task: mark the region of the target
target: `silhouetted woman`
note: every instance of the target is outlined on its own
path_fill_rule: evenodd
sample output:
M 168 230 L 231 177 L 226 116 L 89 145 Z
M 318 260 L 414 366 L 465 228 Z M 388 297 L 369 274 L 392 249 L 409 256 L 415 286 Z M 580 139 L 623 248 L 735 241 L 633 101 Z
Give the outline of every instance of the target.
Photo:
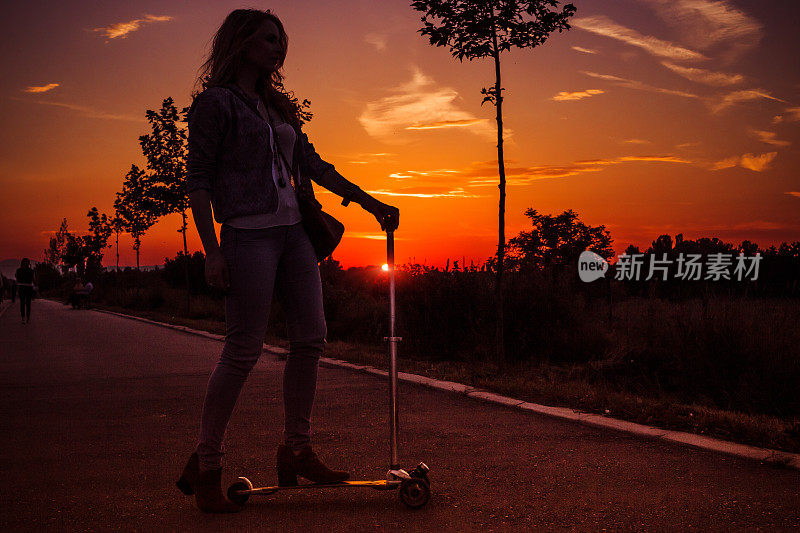
M 199 441 L 177 485 L 186 494 L 195 494 L 199 509 L 210 512 L 234 512 L 240 508 L 223 497 L 221 486 L 221 462 L 225 429 L 246 378 L 261 354 L 273 291 L 285 310 L 290 348 L 283 375 L 284 443 L 277 450 L 278 480 L 281 485 L 296 484 L 298 475 L 314 482 L 338 482 L 349 478 L 348 472 L 331 470 L 321 462 L 310 446 L 310 419 L 316 389 L 318 362 L 327 341 L 319 267 L 312 245 L 303 226 L 292 176 L 299 174 L 301 183 L 310 179 L 345 199 L 355 201 L 376 217 L 383 229 L 396 229 L 399 219 L 398 209 L 380 202 L 340 175 L 331 164 L 321 159 L 300 126 L 298 109 L 281 90 L 283 76 L 279 73 L 286 57 L 288 38 L 280 20 L 269 11 L 239 9 L 230 13 L 216 33 L 210 54 L 202 69 L 203 92 L 195 96 L 189 115 L 187 187 L 194 220 L 206 254 L 206 279 L 211 286 L 225 289 L 226 337 L 222 353 L 209 379 L 201 419 Z M 219 245 L 212 220 L 212 206 L 214 219 L 222 224 Z
M 34 291 L 35 277 L 34 271 L 30 266 L 30 260 L 27 258 L 22 258 L 21 265 L 17 270 L 15 275 L 16 281 L 17 292 L 20 302 L 20 310 L 22 318 L 22 324 L 30 323 L 31 304 Z

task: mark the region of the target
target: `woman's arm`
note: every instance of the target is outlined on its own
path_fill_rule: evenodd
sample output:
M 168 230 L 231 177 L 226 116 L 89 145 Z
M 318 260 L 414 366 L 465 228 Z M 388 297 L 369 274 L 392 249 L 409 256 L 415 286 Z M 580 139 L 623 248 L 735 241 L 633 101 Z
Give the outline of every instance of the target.
M 206 90 L 196 97 L 190 110 L 188 118 L 187 192 L 195 224 L 206 254 L 205 269 L 205 280 L 210 286 L 227 289 L 229 285 L 228 269 L 220 249 L 213 222 L 212 214 L 211 199 L 216 169 L 216 158 L 223 135 L 228 123 L 228 115 L 223 100 L 225 91 L 217 87 Z
M 202 189 L 197 189 L 189 194 L 189 200 L 195 224 L 206 254 L 220 253 L 220 249 L 212 219 L 211 196 L 210 190 Z
M 211 193 L 205 189 L 197 189 L 189 194 L 189 200 L 195 224 L 206 254 L 205 271 L 205 277 L 208 284 L 213 287 L 227 289 L 229 285 L 229 272 L 218 242 L 212 218 Z
M 343 198 L 342 204 L 346 206 L 350 201 L 354 201 L 375 216 L 384 231 L 394 231 L 399 225 L 399 211 L 396 207 L 382 203 L 339 174 L 333 165 L 325 161 L 318 155 L 306 134 L 301 132 L 299 146 L 299 162 L 302 175 L 311 177 L 313 181 Z

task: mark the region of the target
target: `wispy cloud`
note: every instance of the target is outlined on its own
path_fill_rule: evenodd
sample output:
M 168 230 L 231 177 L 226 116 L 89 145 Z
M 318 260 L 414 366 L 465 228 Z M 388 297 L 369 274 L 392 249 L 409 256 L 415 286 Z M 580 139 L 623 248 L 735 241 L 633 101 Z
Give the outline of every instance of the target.
M 702 143 L 699 141 L 695 141 L 693 142 L 689 142 L 683 143 L 676 145 L 676 148 L 683 149 L 695 147 L 700 145 Z
M 638 90 L 641 90 L 673 95 L 689 98 L 698 98 L 697 95 L 683 91 L 662 88 L 646 84 L 640 81 L 627 79 L 611 75 L 592 72 L 583 71 L 584 74 L 591 77 L 612 82 L 620 86 Z
M 44 105 L 59 107 L 74 111 L 88 118 L 104 119 L 109 120 L 119 120 L 133 122 L 145 122 L 144 118 L 129 115 L 110 113 L 97 110 L 84 106 L 61 102 L 37 100 L 28 100 L 11 96 L 11 99 L 19 101 Z
M 386 240 L 386 233 L 360 232 L 348 230 L 345 234 L 343 238 L 354 238 L 358 239 L 379 240 Z M 407 240 L 411 237 L 399 237 L 395 236 L 393 240 Z
M 589 49 L 577 46 L 572 46 L 571 48 L 576 51 L 579 52 L 586 54 L 596 54 L 600 53 L 597 50 Z
M 638 145 L 651 144 L 651 141 L 647 140 L 639 139 L 633 138 L 635 139 L 630 139 L 623 141 L 626 144 L 633 144 Z
M 790 146 L 792 142 L 777 139 L 777 134 L 774 132 L 765 131 L 761 130 L 753 130 L 752 133 L 764 143 L 769 144 L 780 147 Z
M 95 28 L 91 31 L 104 35 L 107 39 L 127 38 L 127 35 L 140 29 L 145 24 L 157 22 L 164 22 L 173 20 L 173 17 L 167 16 L 145 15 L 144 18 L 131 20 L 124 22 L 119 22 L 105 27 Z
M 762 26 L 758 21 L 733 5 L 730 0 L 644 0 L 653 6 L 660 18 L 677 31 L 681 41 L 693 47 L 703 50 L 716 46 L 726 46 L 728 50 L 721 54 L 729 61 L 744 52 L 758 46 L 763 34 Z
M 477 118 L 473 119 L 447 120 L 435 122 L 427 124 L 413 125 L 407 126 L 405 130 L 422 130 L 437 129 L 457 127 L 466 127 L 473 126 L 480 123 L 488 122 L 490 119 L 480 119 Z
M 785 194 L 790 195 L 795 197 L 800 198 L 800 192 L 796 191 L 790 191 L 785 193 Z
M 674 72 L 690 80 L 712 86 L 725 86 L 734 85 L 740 83 L 744 80 L 744 76 L 740 74 L 729 74 L 698 68 L 684 67 L 663 60 L 661 64 Z
M 739 165 L 744 168 L 759 172 L 767 170 L 772 161 L 777 157 L 777 152 L 768 152 L 770 153 L 758 154 L 745 154 L 741 157 Z
M 604 91 L 596 89 L 587 89 L 589 90 L 574 92 L 567 92 L 561 91 L 556 95 L 552 97 L 552 100 L 557 101 L 574 101 L 583 99 L 591 97 L 595 95 L 603 94 Z
M 24 88 L 24 92 L 33 93 L 44 93 L 50 91 L 61 85 L 57 83 L 51 83 L 43 86 L 30 86 L 25 89 Z
M 610 38 L 638 47 L 655 56 L 677 60 L 693 60 L 708 59 L 703 54 L 657 38 L 649 35 L 644 35 L 633 29 L 618 24 L 605 16 L 600 15 L 595 16 L 572 19 L 572 25 L 587 31 Z
M 390 176 L 407 182 L 414 180 L 417 186 L 399 189 L 381 189 L 380 194 L 427 197 L 451 196 L 468 197 L 461 187 L 496 187 L 498 182 L 498 169 L 496 160 L 474 162 L 466 167 L 455 169 L 431 169 L 423 171 L 398 171 Z M 689 164 L 693 162 L 668 154 L 664 155 L 625 156 L 614 158 L 586 160 L 581 160 L 562 165 L 539 165 L 525 166 L 514 160 L 506 160 L 505 173 L 508 186 L 520 186 L 544 179 L 562 178 L 600 171 L 611 166 L 635 162 L 642 163 L 672 163 Z
M 437 86 L 432 79 L 416 68 L 411 81 L 389 90 L 394 94 L 369 103 L 359 117 L 359 121 L 369 135 L 391 143 L 404 143 L 409 139 L 398 135 L 401 131 L 438 129 L 456 127 L 491 139 L 496 136 L 496 132 L 487 119 L 482 119 L 469 112 L 459 109 L 456 104 L 459 94 L 454 88 Z
M 735 91 L 722 96 L 721 100 L 711 100 L 710 104 L 713 112 L 718 113 L 738 103 L 743 102 L 761 99 L 769 99 L 785 103 L 785 101 L 771 95 L 764 89 L 750 89 L 746 90 Z
M 655 162 L 678 163 L 690 164 L 691 161 L 672 155 L 654 155 L 652 156 L 624 156 L 620 157 L 615 161 L 624 162 L 630 162 L 634 161 L 639 162 Z
M 355 164 L 368 164 L 376 161 L 380 161 L 384 160 L 388 157 L 391 157 L 396 155 L 395 153 L 383 152 L 378 153 L 360 153 L 358 154 L 345 156 L 353 159 L 347 162 Z
M 377 51 L 381 52 L 385 51 L 387 46 L 388 38 L 386 34 L 378 33 L 369 33 L 364 36 L 364 41 L 373 46 L 374 46 Z
M 486 197 L 486 195 L 480 195 L 468 193 L 461 187 L 452 188 L 437 186 L 433 186 L 423 187 L 407 187 L 393 190 L 383 189 L 372 190 L 366 191 L 371 194 L 391 196 L 401 196 L 421 198 L 477 198 Z
M 756 154 L 748 153 L 741 156 L 733 156 L 717 162 L 711 165 L 710 170 L 719 170 L 736 167 L 737 166 L 757 172 L 762 172 L 768 170 L 771 163 L 777 156 L 778 152 L 768 152 L 770 153 Z
M 409 170 L 407 171 L 392 173 L 389 177 L 402 180 L 407 179 L 425 177 L 430 176 L 432 172 L 424 171 L 419 171 Z M 440 169 L 435 171 L 436 175 L 443 175 L 457 173 L 457 170 L 445 169 Z
M 800 121 L 800 107 L 790 107 L 792 108 L 787 108 L 784 112 L 783 119 L 791 121 Z

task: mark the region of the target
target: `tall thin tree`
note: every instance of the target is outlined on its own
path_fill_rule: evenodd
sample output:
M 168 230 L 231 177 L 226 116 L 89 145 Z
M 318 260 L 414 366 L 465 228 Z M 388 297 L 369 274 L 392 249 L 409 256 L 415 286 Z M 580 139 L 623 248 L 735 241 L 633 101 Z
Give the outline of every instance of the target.
M 539 46 L 546 41 L 550 33 L 569 29 L 568 19 L 577 11 L 574 5 L 566 4 L 559 10 L 559 0 L 421 0 L 410 3 L 414 9 L 424 13 L 421 19 L 424 25 L 418 32 L 429 37 L 430 43 L 436 46 L 448 46 L 452 55 L 462 61 L 489 57 L 494 60 L 495 80 L 494 86 L 480 90 L 484 97 L 482 104 L 488 101 L 496 107 L 498 165 L 500 190 L 496 284 L 497 344 L 497 355 L 500 360 L 505 358 L 503 327 L 503 263 L 505 248 L 504 218 L 505 214 L 506 182 L 503 149 L 503 100 L 501 80 L 501 53 L 514 47 L 519 48 Z
M 111 228 L 115 236 L 116 260 L 116 270 L 119 271 L 119 238 L 120 234 L 125 232 L 125 223 L 124 221 L 116 210 L 116 204 L 115 207 L 115 213 L 113 218 L 111 218 L 110 223 Z

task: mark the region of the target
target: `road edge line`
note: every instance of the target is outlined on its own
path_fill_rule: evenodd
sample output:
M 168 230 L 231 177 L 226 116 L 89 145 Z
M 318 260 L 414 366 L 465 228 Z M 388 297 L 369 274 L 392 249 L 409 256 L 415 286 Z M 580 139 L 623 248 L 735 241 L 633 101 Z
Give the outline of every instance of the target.
M 398 372 L 399 380 L 465 396 L 519 410 L 532 412 L 551 417 L 656 440 L 661 440 L 705 450 L 757 461 L 773 465 L 783 465 L 800 471 L 800 454 L 752 446 L 686 432 L 658 428 L 570 408 L 548 406 L 529 402 L 501 395 L 460 383 L 440 380 L 410 373 Z M 97 308 L 89 310 L 147 323 L 223 342 L 224 336 L 204 331 Z M 360 365 L 333 358 L 321 357 L 320 362 L 334 367 L 386 377 L 389 372 L 366 365 Z M 264 343 L 263 349 L 269 352 L 282 355 L 288 353 L 286 349 Z M 0 312 L 1 317 L 7 308 Z

